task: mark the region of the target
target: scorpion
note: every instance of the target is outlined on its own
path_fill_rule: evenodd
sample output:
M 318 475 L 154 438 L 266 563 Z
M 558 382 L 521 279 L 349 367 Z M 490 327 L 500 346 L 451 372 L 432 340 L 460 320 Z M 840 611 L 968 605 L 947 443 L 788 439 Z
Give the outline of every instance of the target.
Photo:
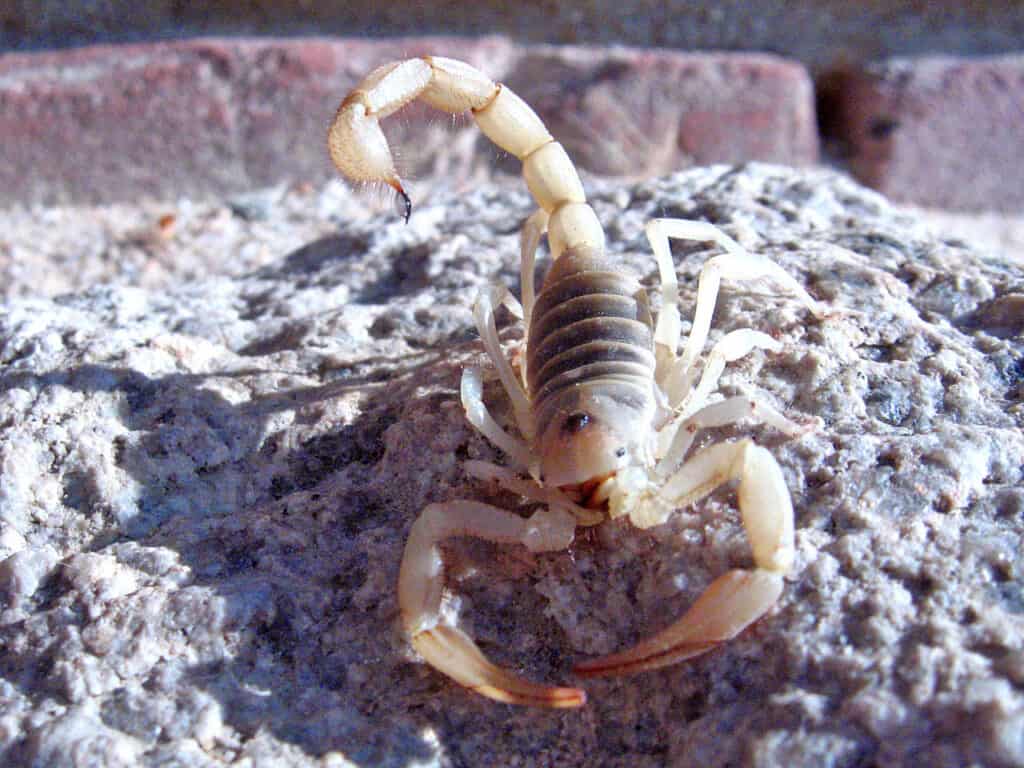
M 584 705 L 584 689 L 538 684 L 492 663 L 446 609 L 441 543 L 450 537 L 469 536 L 499 543 L 523 545 L 534 553 L 564 550 L 573 542 L 576 528 L 623 516 L 640 529 L 662 524 L 674 510 L 699 501 L 723 484 L 738 480 L 737 505 L 752 551 L 754 568 L 730 570 L 713 581 L 682 618 L 632 648 L 577 664 L 572 671 L 580 677 L 627 674 L 666 666 L 703 654 L 735 636 L 774 607 L 794 559 L 794 513 L 781 468 L 771 454 L 748 438 L 717 443 L 692 452 L 698 432 L 752 418 L 793 437 L 806 431 L 757 394 L 712 399 L 724 366 L 758 349 L 777 353 L 782 345 L 766 333 L 744 328 L 727 333 L 703 356 L 721 280 L 769 281 L 801 301 L 815 316 L 823 310 L 795 279 L 768 258 L 750 253 L 710 222 L 654 218 L 644 228 L 660 272 L 661 309 L 654 323 L 642 284 L 605 253 L 605 234 L 568 154 L 525 100 L 465 62 L 425 55 L 376 68 L 344 98 L 328 131 L 328 150 L 337 169 L 352 182 L 384 183 L 396 191 L 407 221 L 412 209 L 379 121 L 415 99 L 451 114 L 469 112 L 489 140 L 521 161 L 525 183 L 539 208 L 521 226 L 521 303 L 501 284 L 483 290 L 472 311 L 482 342 L 511 403 L 517 434 L 505 430 L 490 414 L 483 400 L 483 374 L 477 366 L 464 369 L 459 394 L 468 421 L 507 456 L 506 466 L 471 460 L 464 467 L 469 476 L 492 481 L 538 506 L 528 518 L 476 500 L 456 500 L 426 505 L 410 529 L 399 571 L 398 596 L 402 625 L 413 648 L 430 666 L 481 695 L 506 703 L 564 708 Z M 693 320 L 682 353 L 678 286 L 669 238 L 715 243 L 721 250 L 701 268 Z M 494 318 L 500 304 L 524 321 L 525 331 L 519 374 L 503 353 Z M 552 262 L 538 294 L 533 283 L 536 252 L 546 232 Z

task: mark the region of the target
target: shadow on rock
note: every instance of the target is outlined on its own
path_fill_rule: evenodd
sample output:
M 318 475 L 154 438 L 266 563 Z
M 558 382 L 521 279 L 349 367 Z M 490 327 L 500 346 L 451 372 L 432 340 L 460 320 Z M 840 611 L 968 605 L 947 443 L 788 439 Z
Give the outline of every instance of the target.
M 322 386 L 293 389 L 235 404 L 206 385 L 226 374 L 150 377 L 126 368 L 85 365 L 69 371 L 44 375 L 10 374 L 0 387 L 62 388 L 103 396 L 123 428 L 115 446 L 116 465 L 127 474 L 122 503 L 88 471 L 64 472 L 64 504 L 95 523 L 89 552 L 156 577 L 153 595 L 116 618 L 91 616 L 111 603 L 89 605 L 66 565 L 39 592 L 37 611 L 58 611 L 67 621 L 62 631 L 82 638 L 87 651 L 147 668 L 141 687 L 132 682 L 101 699 L 103 724 L 141 738 L 172 739 L 162 707 L 172 706 L 179 736 L 197 722 L 210 696 L 219 703 L 220 718 L 248 740 L 264 728 L 308 754 L 336 750 L 360 765 L 404 765 L 434 754 L 410 719 L 388 723 L 387 670 L 398 664 L 393 589 L 403 512 L 368 486 L 368 477 L 385 452 L 384 435 L 416 384 L 406 372 L 385 386 L 351 380 Z M 44 688 L 62 700 L 76 683 L 54 671 L 71 651 L 57 642 L 17 652 L 7 642 L 3 672 L 29 696 L 40 693 L 40 679 L 51 680 Z M 357 389 L 364 394 L 351 422 L 325 424 L 323 415 L 331 402 Z M 182 573 L 177 585 L 167 577 L 175 568 L 150 562 L 159 550 L 174 552 Z M 108 647 L 101 653 L 91 646 L 107 618 Z M 239 371 L 227 377 L 247 377 L 260 371 Z

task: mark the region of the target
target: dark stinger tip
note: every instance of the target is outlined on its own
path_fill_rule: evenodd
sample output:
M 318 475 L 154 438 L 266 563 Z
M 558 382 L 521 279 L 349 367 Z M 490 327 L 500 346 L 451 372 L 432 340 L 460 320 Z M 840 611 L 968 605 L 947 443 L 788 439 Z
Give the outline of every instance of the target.
M 398 191 L 400 198 L 398 209 L 399 216 L 404 214 L 404 220 L 407 225 L 411 214 L 412 206 L 411 200 L 404 190 L 400 189 Z

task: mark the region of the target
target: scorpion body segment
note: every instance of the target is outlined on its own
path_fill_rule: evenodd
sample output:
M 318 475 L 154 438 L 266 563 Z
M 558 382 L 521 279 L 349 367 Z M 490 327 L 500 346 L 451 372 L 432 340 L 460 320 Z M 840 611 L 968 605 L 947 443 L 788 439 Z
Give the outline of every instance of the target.
M 531 108 L 516 95 L 466 63 L 430 56 L 386 65 L 373 71 L 343 100 L 328 134 L 329 153 L 341 173 L 353 181 L 387 183 L 403 198 L 407 219 L 412 208 L 378 121 L 416 98 L 446 112 L 470 111 L 481 129 L 494 143 L 522 160 L 524 179 L 539 208 L 522 225 L 521 304 L 502 285 L 483 290 L 473 310 L 482 342 L 512 403 L 518 435 L 508 432 L 491 417 L 482 398 L 482 373 L 474 367 L 464 370 L 460 395 L 467 419 L 508 456 L 508 467 L 473 461 L 465 463 L 469 475 L 492 481 L 542 506 L 528 518 L 479 502 L 461 500 L 427 506 L 411 527 L 399 573 L 399 610 L 411 644 L 430 665 L 480 694 L 504 702 L 555 707 L 578 707 L 586 700 L 582 688 L 539 685 L 491 664 L 470 637 L 446 618 L 440 542 L 452 536 L 473 536 L 500 543 L 519 543 L 534 552 L 562 550 L 572 544 L 575 528 L 622 515 L 641 528 L 663 523 L 675 508 L 698 501 L 724 483 L 738 480 L 738 507 L 752 546 L 754 569 L 734 569 L 715 580 L 682 618 L 633 649 L 576 665 L 578 676 L 622 674 L 665 666 L 703 653 L 731 638 L 770 609 L 777 600 L 794 555 L 793 510 L 781 470 L 771 454 L 746 439 L 692 450 L 698 432 L 752 418 L 794 436 L 805 431 L 756 395 L 713 398 L 723 366 L 757 349 L 777 351 L 781 345 L 766 334 L 745 328 L 727 334 L 703 354 L 721 278 L 774 282 L 818 314 L 820 307 L 793 278 L 771 261 L 752 254 L 707 222 L 655 219 L 645 229 L 660 270 L 662 307 L 654 323 L 642 285 L 605 254 L 605 236 L 571 161 Z M 712 241 L 725 251 L 708 260 L 701 271 L 692 326 L 681 354 L 677 282 L 668 238 Z M 502 351 L 493 315 L 501 303 L 526 321 L 525 353 L 518 374 Z M 546 231 L 553 261 L 538 295 L 533 282 L 535 253 Z
M 635 277 L 612 270 L 607 258 L 568 252 L 555 262 L 531 312 L 526 361 L 534 434 L 533 455 L 540 459 L 540 481 L 556 487 L 574 486 L 633 463 L 646 444 L 656 408 L 654 381 L 653 331 L 644 293 Z

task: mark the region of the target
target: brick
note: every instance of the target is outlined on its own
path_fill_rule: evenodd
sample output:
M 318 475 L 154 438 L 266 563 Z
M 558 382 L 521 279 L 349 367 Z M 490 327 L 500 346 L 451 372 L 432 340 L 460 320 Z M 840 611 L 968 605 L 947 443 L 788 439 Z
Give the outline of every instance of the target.
M 336 176 L 326 154 L 326 132 L 342 98 L 377 65 L 395 60 L 442 51 L 457 51 L 458 56 L 486 70 L 496 64 L 503 68 L 516 47 L 501 38 L 486 38 L 470 41 L 442 38 L 413 38 L 383 41 L 313 39 L 298 41 L 275 41 L 249 53 L 239 91 L 240 106 L 244 117 L 242 155 L 252 183 L 271 184 L 283 179 L 322 181 Z M 415 102 L 383 124 L 398 158 L 400 171 L 414 179 L 443 174 L 466 177 L 474 155 L 473 149 L 478 133 L 467 118 L 460 121 L 462 130 L 452 131 L 452 119 Z M 461 152 L 461 163 L 453 170 L 452 161 Z
M 827 91 L 827 108 L 823 112 L 829 132 L 841 142 L 852 172 L 860 180 L 897 201 L 957 210 L 987 210 L 1018 211 L 1024 208 L 1024 55 L 971 59 L 938 57 L 886 61 L 859 70 L 832 75 Z
M 697 163 L 764 160 L 798 165 L 815 162 L 817 149 L 811 80 L 802 66 L 770 56 L 746 54 L 698 54 L 606 48 L 519 46 L 503 38 L 420 38 L 377 41 L 325 39 L 204 40 L 146 45 L 100 46 L 59 53 L 9 54 L 0 59 L 0 203 L 103 202 L 141 197 L 219 196 L 281 181 L 322 181 L 334 175 L 324 149 L 326 128 L 342 96 L 376 65 L 390 60 L 432 52 L 463 58 L 513 88 L 534 105 L 582 169 L 601 174 L 636 177 L 663 173 Z M 462 183 L 490 174 L 500 153 L 481 136 L 467 117 L 452 119 L 415 103 L 385 123 L 403 173 L 426 183 Z M 518 163 L 508 162 L 503 167 L 518 172 Z
M 638 177 L 663 174 L 684 167 L 718 162 L 739 163 L 756 160 L 794 165 L 813 164 L 819 155 L 811 78 L 801 65 L 768 55 L 548 47 L 528 50 L 507 78 L 507 82 L 537 109 L 551 130 L 583 168 L 603 175 Z
M 198 194 L 225 187 L 240 174 L 235 153 L 238 129 L 230 86 L 232 59 L 213 45 L 106 46 L 56 53 L 11 55 L 0 58 L 0 193 L 4 202 L 57 203 L 131 199 L 139 195 Z
M 538 2 L 426 0 L 319 2 L 308 0 L 216 0 L 212 2 L 184 2 L 180 0 L 8 0 L 0 3 L 0 50 L 77 46 L 111 42 L 209 35 L 316 35 L 370 38 L 399 38 L 414 35 L 456 35 L 469 38 L 483 33 L 507 35 L 525 43 L 623 45 L 680 50 L 772 51 L 802 62 L 815 72 L 834 65 L 837 60 L 861 61 L 942 51 L 951 54 L 987 54 L 1019 51 L 1024 37 L 1024 3 L 1013 0 L 989 2 L 890 0 L 852 3 L 848 0 L 751 0 L 744 2 L 713 0 L 666 0 L 638 3 L 609 0 L 578 2 Z

